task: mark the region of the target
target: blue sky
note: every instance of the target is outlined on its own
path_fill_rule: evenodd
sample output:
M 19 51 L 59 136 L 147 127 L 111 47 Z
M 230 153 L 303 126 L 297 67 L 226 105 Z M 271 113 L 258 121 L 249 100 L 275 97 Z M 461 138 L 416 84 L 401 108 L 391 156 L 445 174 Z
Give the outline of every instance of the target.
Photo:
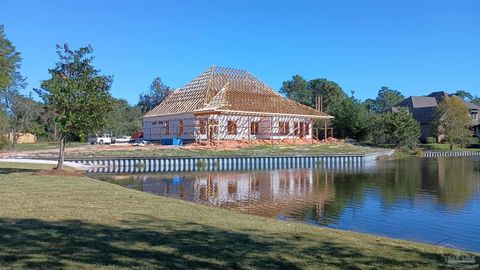
M 439 90 L 453 91 L 463 89 L 480 96 L 480 0 L 430 1 L 411 0 L 321 1 L 177 1 L 172 0 L 146 1 L 65 1 L 38 1 L 0 0 L 0 24 L 4 24 L 7 36 L 23 55 L 22 74 L 28 77 L 29 86 L 26 92 L 39 87 L 40 81 L 48 78 L 48 69 L 56 63 L 55 44 L 68 42 L 74 48 L 88 44 L 94 47 L 95 64 L 103 73 L 114 75 L 113 95 L 136 103 L 139 93 L 147 90 L 154 77 L 160 76 L 166 84 L 176 88 L 182 86 L 211 65 L 218 65 L 246 69 L 278 91 L 283 81 L 298 73 L 307 79 L 326 78 L 340 84 L 347 93 L 354 91 L 357 98 L 364 99 L 376 96 L 378 89 L 384 85 L 397 89 L 406 95 L 420 95 Z

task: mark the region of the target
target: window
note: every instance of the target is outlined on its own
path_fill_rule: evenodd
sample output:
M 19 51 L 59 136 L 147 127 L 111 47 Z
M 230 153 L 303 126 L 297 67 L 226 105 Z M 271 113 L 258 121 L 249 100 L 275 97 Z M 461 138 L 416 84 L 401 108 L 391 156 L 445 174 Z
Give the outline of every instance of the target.
M 227 126 L 227 133 L 230 135 L 236 135 L 237 133 L 237 125 L 235 121 L 229 120 Z
M 304 127 L 305 131 L 305 133 L 304 131 L 305 135 L 309 135 L 310 131 L 310 127 L 308 123 L 305 123 Z
M 259 122 L 251 122 L 250 130 L 250 134 L 253 135 L 259 134 Z
M 169 135 L 169 121 L 165 121 L 165 125 L 164 123 L 165 127 L 165 135 Z
M 200 134 L 206 134 L 206 131 L 207 123 L 205 119 L 201 119 L 199 120 L 200 128 Z
M 184 125 L 183 120 L 179 120 L 178 132 L 179 136 L 180 136 L 184 134 Z
M 294 122 L 294 135 L 298 135 L 299 133 L 299 126 L 298 122 Z
M 279 133 L 282 135 L 288 135 L 289 133 L 289 123 L 287 122 L 279 122 Z
M 477 119 L 477 113 L 475 112 L 471 113 L 470 114 L 471 118 L 473 119 Z

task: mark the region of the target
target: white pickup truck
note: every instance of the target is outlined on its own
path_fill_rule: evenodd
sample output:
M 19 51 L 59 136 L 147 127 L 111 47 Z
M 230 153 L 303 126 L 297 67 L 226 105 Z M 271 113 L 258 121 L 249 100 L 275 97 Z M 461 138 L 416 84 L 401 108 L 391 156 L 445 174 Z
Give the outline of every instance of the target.
M 131 140 L 132 142 L 132 140 L 131 136 L 123 136 L 119 138 L 117 138 L 115 139 L 115 143 L 129 143 Z
M 88 139 L 88 142 L 93 145 L 94 144 L 110 144 L 112 143 L 112 139 L 113 137 L 109 134 L 93 134 L 95 135 L 90 135 Z

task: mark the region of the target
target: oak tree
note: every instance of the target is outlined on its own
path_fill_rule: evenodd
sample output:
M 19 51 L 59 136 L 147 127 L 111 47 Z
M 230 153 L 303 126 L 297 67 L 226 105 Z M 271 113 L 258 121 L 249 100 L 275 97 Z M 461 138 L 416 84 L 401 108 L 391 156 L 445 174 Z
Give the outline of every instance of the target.
M 451 97 L 447 97 L 438 105 L 436 125 L 439 135 L 443 135 L 445 140 L 450 144 L 450 149 L 453 149 L 454 144 L 464 145 L 468 144 L 470 138 L 472 137 L 473 133 L 470 128 L 472 124 L 472 120 L 469 115 L 469 110 L 462 99 L 458 97 L 453 96 Z
M 57 44 L 57 52 L 59 60 L 53 68 L 49 70 L 51 78 L 41 83 L 41 89 L 36 90 L 48 108 L 55 113 L 55 121 L 60 139 L 59 155 L 57 169 L 63 169 L 64 159 L 65 141 L 67 135 L 77 135 L 82 133 L 86 134 L 97 131 L 102 128 L 107 124 L 112 108 L 112 98 L 109 91 L 112 84 L 112 76 L 102 75 L 99 70 L 93 66 L 92 47 L 88 46 L 73 50 L 69 48 L 68 43 L 62 46 Z

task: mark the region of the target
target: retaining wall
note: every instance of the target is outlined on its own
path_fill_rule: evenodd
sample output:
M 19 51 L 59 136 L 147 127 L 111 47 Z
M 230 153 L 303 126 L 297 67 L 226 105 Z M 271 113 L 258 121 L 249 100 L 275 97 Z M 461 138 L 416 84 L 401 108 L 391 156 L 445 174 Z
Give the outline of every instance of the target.
M 117 158 L 95 159 L 70 159 L 67 161 L 93 166 L 88 172 L 109 173 L 126 173 L 149 172 L 218 171 L 251 170 L 264 170 L 279 169 L 302 168 L 359 168 L 372 161 L 375 161 L 379 155 L 385 155 L 385 153 L 373 153 L 364 155 L 341 155 L 319 156 L 297 156 L 257 157 L 196 157 L 174 158 Z
M 480 151 L 427 151 L 423 152 L 423 154 L 424 157 L 463 157 L 476 156 L 480 156 Z

